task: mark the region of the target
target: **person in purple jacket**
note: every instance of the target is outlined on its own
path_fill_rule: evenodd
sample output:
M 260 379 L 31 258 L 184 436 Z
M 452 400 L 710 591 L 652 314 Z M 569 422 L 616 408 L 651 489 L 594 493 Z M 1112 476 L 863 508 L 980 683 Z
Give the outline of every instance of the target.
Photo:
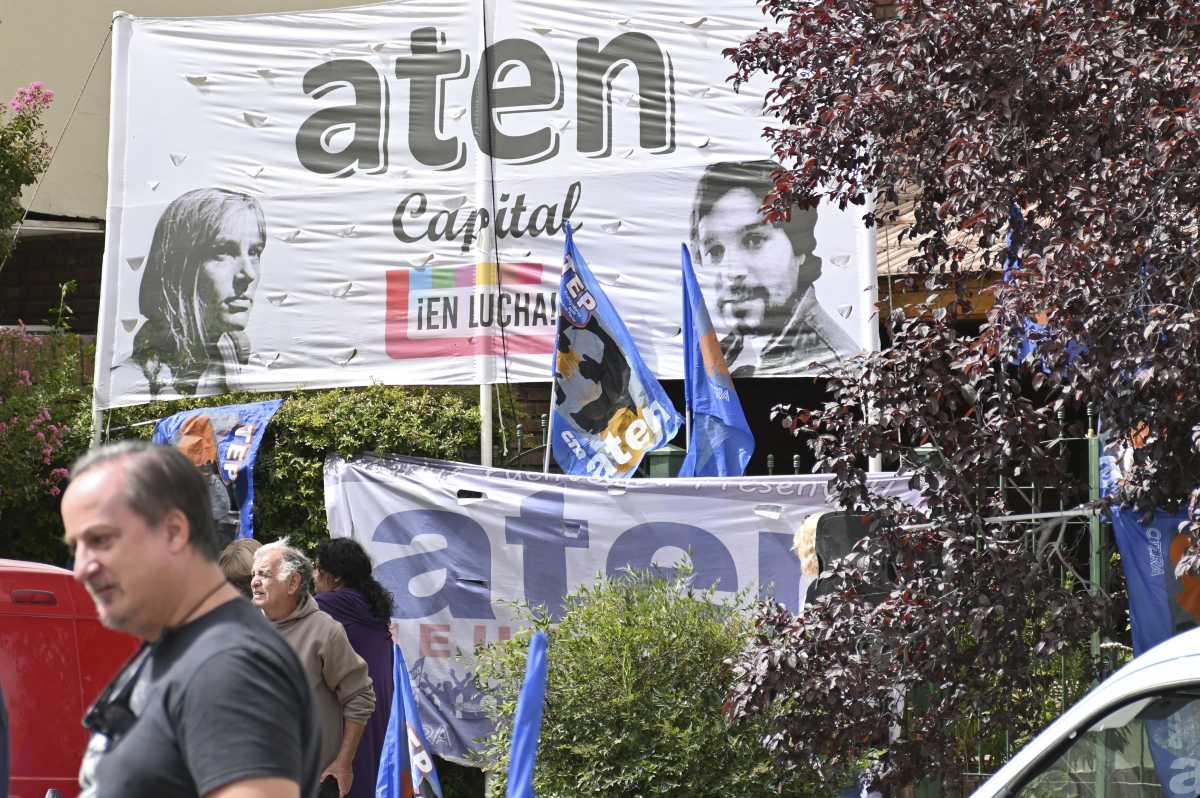
M 352 648 L 366 661 L 376 696 L 375 710 L 367 724 L 353 762 L 353 783 L 347 798 L 373 798 L 380 755 L 388 723 L 393 691 L 393 650 L 389 627 L 394 605 L 392 594 L 373 577 L 371 559 L 361 545 L 347 537 L 323 541 L 316 550 L 314 577 L 317 606 L 344 626 Z

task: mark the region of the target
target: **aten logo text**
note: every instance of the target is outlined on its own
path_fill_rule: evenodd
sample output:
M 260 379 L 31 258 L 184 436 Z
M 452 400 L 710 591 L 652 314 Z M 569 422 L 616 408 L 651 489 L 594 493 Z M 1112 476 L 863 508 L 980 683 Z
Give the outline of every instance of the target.
M 559 65 L 535 42 L 514 38 L 495 42 L 484 50 L 472 89 L 470 128 L 479 149 L 488 156 L 511 163 L 534 163 L 555 157 L 560 148 L 560 133 L 548 116 L 564 106 L 564 82 Z M 334 93 L 338 102 L 315 111 L 301 125 L 294 140 L 299 161 L 309 172 L 343 178 L 358 172 L 378 174 L 388 171 L 391 78 L 366 59 L 335 59 L 311 68 L 303 78 L 303 92 L 317 102 Z M 674 79 L 671 58 L 650 35 L 629 31 L 602 45 L 597 38 L 579 38 L 576 47 L 577 150 L 593 158 L 612 155 L 613 105 L 611 87 L 618 74 L 630 65 L 637 73 L 639 104 L 627 112 L 639 114 L 639 146 L 653 153 L 671 153 L 675 148 Z M 407 145 L 415 159 L 425 166 L 446 171 L 461 168 L 466 162 L 467 144 L 447 127 L 446 98 L 448 82 L 469 78 L 472 68 L 470 55 L 446 45 L 446 34 L 435 27 L 420 27 L 411 33 L 411 53 L 394 59 L 394 78 L 408 83 Z M 532 130 L 528 118 L 514 124 L 513 117 L 545 115 L 545 124 Z

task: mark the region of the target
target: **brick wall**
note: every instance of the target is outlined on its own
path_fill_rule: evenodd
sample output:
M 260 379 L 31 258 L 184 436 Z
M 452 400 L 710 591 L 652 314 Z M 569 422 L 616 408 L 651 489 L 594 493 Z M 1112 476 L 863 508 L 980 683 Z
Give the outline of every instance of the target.
M 95 234 L 59 234 L 22 237 L 0 273 L 0 324 L 16 324 L 19 320 L 29 324 L 42 324 L 48 319 L 50 309 L 57 306 L 59 299 L 59 284 L 75 279 L 78 288 L 66 303 L 75 311 L 71 328 L 80 333 L 95 334 L 97 322 L 104 236 Z

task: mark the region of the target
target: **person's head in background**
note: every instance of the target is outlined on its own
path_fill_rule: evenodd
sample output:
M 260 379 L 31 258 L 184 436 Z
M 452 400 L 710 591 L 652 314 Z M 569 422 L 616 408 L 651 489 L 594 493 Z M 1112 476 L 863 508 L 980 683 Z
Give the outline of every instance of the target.
M 794 209 L 788 222 L 764 223 L 761 207 L 774 184 L 772 175 L 778 164 L 765 160 L 746 162 L 725 162 L 708 165 L 697 184 L 691 215 L 692 252 L 697 272 L 716 286 L 716 308 L 726 334 L 771 336 L 779 334 L 785 327 L 800 300 L 821 274 L 821 262 L 815 251 L 817 210 Z
M 297 549 L 289 545 L 287 537 L 264 545 L 254 553 L 254 572 L 251 581 L 251 600 L 271 621 L 279 621 L 292 614 L 312 591 L 313 566 L 310 559 Z
M 390 623 L 394 607 L 393 597 L 390 592 L 374 578 L 371 559 L 363 547 L 354 540 L 347 538 L 334 538 L 322 542 L 317 548 L 315 560 L 314 579 L 315 587 L 318 592 L 326 592 L 347 589 L 357 590 L 367 600 L 373 616 L 384 623 Z
M 249 599 L 252 597 L 250 583 L 253 576 L 255 552 L 263 545 L 259 542 L 251 538 L 241 538 L 233 541 L 227 545 L 221 553 L 219 560 L 219 564 L 227 580 Z

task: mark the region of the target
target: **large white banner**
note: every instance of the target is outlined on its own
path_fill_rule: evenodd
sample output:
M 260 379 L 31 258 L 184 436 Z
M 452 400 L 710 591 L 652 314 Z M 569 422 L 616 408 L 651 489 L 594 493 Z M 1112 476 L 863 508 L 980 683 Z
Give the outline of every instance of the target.
M 784 226 L 762 226 L 757 210 L 771 182 L 759 84 L 735 94 L 725 82 L 733 67 L 720 52 L 768 23 L 753 0 L 542 3 L 526 1 L 403 0 L 331 11 L 202 18 L 119 18 L 115 20 L 107 234 L 97 360 L 96 403 L 104 408 L 185 394 L 387 383 L 480 383 L 548 380 L 565 219 L 574 223 L 580 248 L 630 329 L 647 364 L 661 379 L 682 377 L 679 243 L 688 241 L 734 377 L 811 374 L 875 343 L 873 237 L 861 224 L 861 209 L 799 212 Z
M 514 617 L 513 602 L 544 606 L 559 618 L 564 595 L 604 574 L 617 575 L 624 569 L 672 568 L 690 551 L 697 587 L 715 587 L 723 597 L 744 589 L 771 596 L 796 612 L 812 578 L 791 550 L 794 533 L 809 515 L 831 509 L 825 501 L 829 475 L 723 479 L 642 479 L 617 482 L 400 457 L 344 459 L 330 455 L 325 464 L 325 493 L 330 534 L 355 539 L 372 554 L 376 578 L 391 591 L 397 605 L 393 631 L 409 663 L 430 745 L 441 755 L 460 759 L 489 728 L 472 681 L 475 647 L 511 636 L 520 625 Z M 875 475 L 869 481 L 874 492 L 917 502 L 906 477 Z

